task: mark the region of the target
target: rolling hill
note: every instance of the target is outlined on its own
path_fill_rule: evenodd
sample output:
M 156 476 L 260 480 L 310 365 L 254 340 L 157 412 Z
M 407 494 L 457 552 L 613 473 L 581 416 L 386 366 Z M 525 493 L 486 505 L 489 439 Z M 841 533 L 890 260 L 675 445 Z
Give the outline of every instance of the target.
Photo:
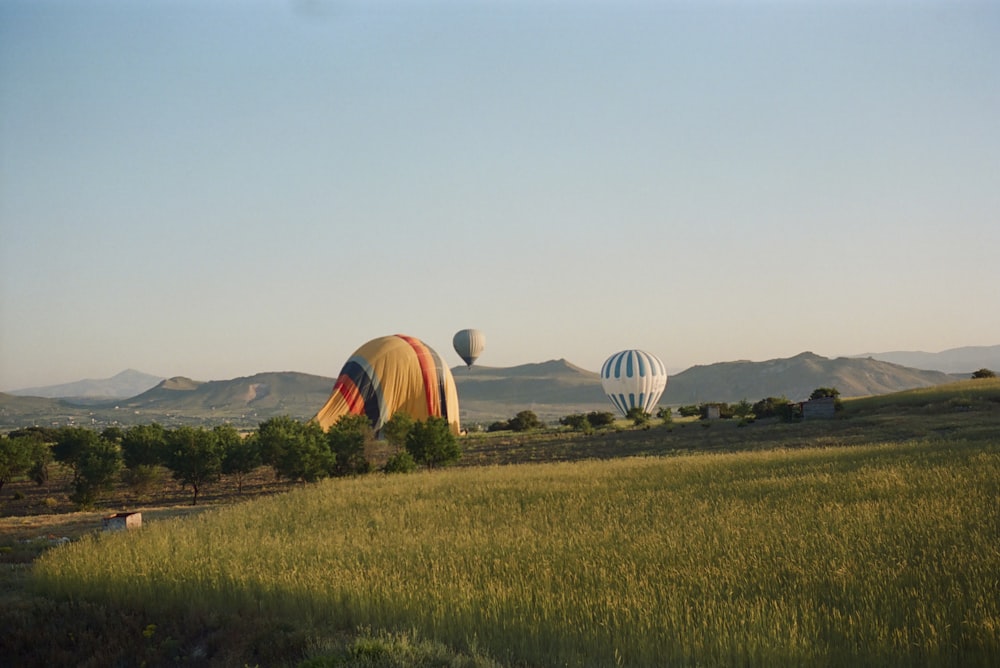
M 841 358 L 829 359 L 807 351 L 791 358 L 775 359 L 762 362 L 738 361 L 693 367 L 671 377 L 660 404 L 684 404 L 711 401 L 735 402 L 745 398 L 752 401 L 771 396 L 783 396 L 796 401 L 806 399 L 817 387 L 836 387 L 844 397 L 875 395 L 951 382 L 954 377 L 940 371 L 923 371 L 873 359 Z
M 56 425 L 68 423 L 94 425 L 149 423 L 155 421 L 167 426 L 179 424 L 209 424 L 229 422 L 244 428 L 254 428 L 270 417 L 285 415 L 309 420 L 326 401 L 336 379 L 295 372 L 269 372 L 234 379 L 204 382 L 182 377 L 169 378 L 130 398 L 104 402 L 0 395 L 0 429 L 10 429 L 31 424 Z M 925 371 L 868 358 L 825 358 L 806 351 L 793 357 L 758 362 L 738 361 L 692 367 L 671 377 L 660 405 L 678 405 L 714 401 L 735 402 L 745 398 L 752 402 L 768 396 L 784 396 L 793 400 L 805 399 L 817 387 L 837 387 L 844 397 L 867 396 L 952 382 L 954 377 L 940 371 Z M 601 388 L 599 375 L 562 359 L 504 368 L 474 366 L 453 368 L 464 423 L 487 423 L 512 417 L 521 410 L 531 410 L 547 422 L 569 414 L 612 409 Z
M 154 386 L 164 378 L 132 369 L 128 369 L 106 379 L 86 379 L 63 384 L 14 390 L 8 393 L 13 395 L 52 398 L 66 398 L 96 400 L 122 399 L 134 396 Z
M 916 351 L 898 351 L 879 353 L 868 353 L 851 357 L 868 357 L 918 369 L 936 370 L 954 374 L 968 374 L 982 368 L 986 368 L 1000 372 L 1000 345 L 992 346 L 970 346 L 951 349 L 935 353 Z

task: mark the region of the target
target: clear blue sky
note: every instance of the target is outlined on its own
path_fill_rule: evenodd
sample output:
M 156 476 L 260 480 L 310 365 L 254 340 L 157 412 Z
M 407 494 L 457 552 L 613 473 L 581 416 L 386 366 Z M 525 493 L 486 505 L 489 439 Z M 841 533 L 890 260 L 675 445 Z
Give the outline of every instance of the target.
M 211 381 L 282 369 L 334 376 L 351 353 L 369 338 L 398 332 L 418 336 L 457 366 L 451 334 L 469 326 L 488 334 L 482 365 L 505 366 L 563 358 L 592 371 L 617 350 L 636 347 L 655 353 L 672 369 L 735 359 L 765 360 L 810 350 L 825 356 L 894 350 L 936 350 L 1000 342 L 1000 2 L 572 2 L 82 1 L 4 0 L 0 5 L 0 391 L 112 375 L 126 368 Z

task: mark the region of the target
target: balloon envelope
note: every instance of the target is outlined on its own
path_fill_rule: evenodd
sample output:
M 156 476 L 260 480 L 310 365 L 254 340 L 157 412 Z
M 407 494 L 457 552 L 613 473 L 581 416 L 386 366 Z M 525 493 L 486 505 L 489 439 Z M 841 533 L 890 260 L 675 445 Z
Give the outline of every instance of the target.
M 328 400 L 314 418 L 325 430 L 346 414 L 366 414 L 376 434 L 396 412 L 403 411 L 420 422 L 431 416 L 447 418 L 453 433 L 458 434 L 460 429 L 458 397 L 454 380 L 450 370 L 434 350 L 416 338 L 399 334 L 374 339 L 361 346 L 344 364 Z
M 601 378 L 604 391 L 621 415 L 625 416 L 631 408 L 638 407 L 649 414 L 660 398 L 667 384 L 667 373 L 664 365 L 658 357 L 644 351 L 632 349 L 616 353 L 607 359 L 602 367 Z
M 458 332 L 454 335 L 453 342 L 454 349 L 470 368 L 485 348 L 485 336 L 483 332 L 477 329 L 465 329 Z

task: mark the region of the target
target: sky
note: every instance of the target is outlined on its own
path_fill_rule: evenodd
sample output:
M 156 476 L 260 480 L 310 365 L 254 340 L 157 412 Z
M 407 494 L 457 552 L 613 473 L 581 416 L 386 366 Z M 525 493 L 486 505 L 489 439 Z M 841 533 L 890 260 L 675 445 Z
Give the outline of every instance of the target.
M 481 328 L 488 342 L 479 364 L 503 367 L 563 358 L 593 372 L 614 352 L 637 347 L 659 356 L 670 370 L 739 359 L 768 360 L 810 351 L 825 356 L 1000 344 L 1000 3 L 881 1 L 714 2 L 422 1 L 4 0 L 0 5 L 0 391 L 112 376 L 128 367 L 164 377 L 223 380 L 276 370 L 336 376 L 349 355 L 371 338 L 398 333 L 417 336 L 457 366 L 451 335 L 461 328 Z

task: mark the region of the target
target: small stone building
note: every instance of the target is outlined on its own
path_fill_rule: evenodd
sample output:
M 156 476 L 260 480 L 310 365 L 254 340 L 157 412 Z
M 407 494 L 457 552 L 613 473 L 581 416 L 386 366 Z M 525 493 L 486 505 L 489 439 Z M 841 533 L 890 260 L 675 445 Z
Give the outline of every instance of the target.
M 802 403 L 802 415 L 803 419 L 827 419 L 835 417 L 835 397 L 823 397 L 821 398 L 813 399 Z

